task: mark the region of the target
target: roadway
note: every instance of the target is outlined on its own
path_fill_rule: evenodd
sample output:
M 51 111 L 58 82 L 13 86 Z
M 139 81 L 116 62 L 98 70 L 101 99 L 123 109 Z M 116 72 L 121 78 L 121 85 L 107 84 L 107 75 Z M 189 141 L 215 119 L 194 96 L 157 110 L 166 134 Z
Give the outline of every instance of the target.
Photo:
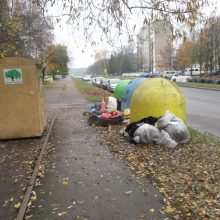
M 220 136 L 220 91 L 214 91 L 210 90 L 200 89 L 181 87 L 181 89 L 184 93 L 186 98 L 187 123 L 188 125 L 201 131 L 210 133 L 217 136 Z

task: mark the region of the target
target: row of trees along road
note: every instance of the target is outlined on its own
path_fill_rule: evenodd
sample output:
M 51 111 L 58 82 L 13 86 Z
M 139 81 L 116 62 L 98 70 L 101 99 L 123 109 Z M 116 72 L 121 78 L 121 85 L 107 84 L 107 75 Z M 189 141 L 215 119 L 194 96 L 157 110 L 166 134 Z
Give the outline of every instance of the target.
M 130 50 L 129 46 L 128 48 L 124 48 L 121 50 L 117 52 L 111 54 L 110 58 L 109 59 L 108 52 L 104 50 L 99 52 L 99 53 L 96 57 L 96 62 L 92 65 L 88 67 L 87 71 L 88 73 L 99 74 L 97 75 L 103 74 L 104 69 L 107 69 L 108 74 L 116 75 L 116 72 L 119 76 L 123 73 L 136 72 L 138 71 L 138 67 L 137 63 L 136 54 L 130 51 Z
M 192 32 L 190 39 L 184 38 L 178 49 L 176 55 L 172 46 L 169 45 L 162 50 L 161 52 L 167 65 L 168 70 L 172 65 L 176 69 L 182 69 L 189 68 L 195 66 L 200 66 L 200 71 L 205 70 L 205 73 L 209 71 L 212 75 L 212 70 L 220 69 L 220 17 L 210 17 L 207 21 L 203 28 L 197 31 Z M 132 48 L 127 47 L 120 50 L 120 51 L 113 53 L 109 57 L 107 51 L 101 51 L 102 56 L 97 56 L 96 62 L 87 69 L 87 73 L 103 74 L 103 70 L 106 69 L 108 70 L 108 74 L 116 74 L 121 75 L 122 73 L 137 72 L 139 71 L 137 56 L 131 49 Z
M 197 32 L 193 32 L 191 36 L 191 38 L 185 40 L 180 46 L 177 52 L 176 63 L 177 67 L 182 68 L 188 67 L 192 67 L 195 64 L 199 64 L 200 68 L 201 71 L 202 67 L 207 71 L 209 70 L 212 75 L 212 69 L 220 69 L 220 18 L 218 17 L 211 17 L 207 22 L 205 26 Z
M 58 71 L 63 74 L 67 74 L 67 62 L 68 64 L 67 48 L 63 46 L 59 45 L 53 45 L 53 25 L 51 20 L 44 17 L 42 11 L 39 7 L 35 1 L 23 0 L 1 0 L 0 3 L 0 58 L 6 57 L 17 56 L 27 58 L 32 60 L 39 64 L 41 68 L 43 82 L 46 72 L 53 75 Z
M 149 0 L 135 0 L 131 1 L 127 0 L 77 0 L 72 1 L 48 0 L 32 0 L 43 12 L 51 7 L 56 7 L 57 9 L 53 16 L 58 20 L 63 16 L 68 17 L 68 21 L 77 32 L 81 31 L 84 35 L 87 41 L 91 41 L 92 44 L 97 41 L 101 41 L 105 38 L 107 42 L 114 46 L 114 42 L 119 42 L 120 36 L 130 40 L 136 35 L 135 32 L 140 23 L 147 24 L 160 20 L 170 21 L 173 26 L 173 33 L 174 37 L 183 37 L 186 28 L 181 28 L 182 24 L 184 24 L 192 30 L 195 26 L 197 20 L 203 16 L 203 9 L 211 4 L 209 0 L 159 0 L 155 1 Z M 112 54 L 110 61 L 105 58 L 99 58 L 94 65 L 90 67 L 91 72 L 102 73 L 107 67 L 110 73 L 119 72 L 130 72 L 139 68 L 129 61 L 134 60 L 131 54 L 120 53 Z M 171 60 L 167 60 L 168 65 Z M 122 65 L 122 63 L 127 63 L 126 65 Z

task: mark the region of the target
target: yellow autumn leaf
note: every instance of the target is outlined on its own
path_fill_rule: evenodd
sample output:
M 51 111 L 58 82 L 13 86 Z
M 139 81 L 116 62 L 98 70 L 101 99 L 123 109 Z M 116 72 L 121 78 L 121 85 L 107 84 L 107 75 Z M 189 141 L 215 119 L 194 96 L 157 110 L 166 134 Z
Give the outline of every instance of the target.
M 58 213 L 58 216 L 62 216 L 68 212 L 60 212 L 62 213 Z
M 67 185 L 69 182 L 66 180 L 64 180 L 63 183 L 63 185 Z
M 152 213 L 156 212 L 155 211 L 155 210 L 156 209 L 152 208 L 148 210 Z
M 36 199 L 36 195 L 34 195 L 29 198 L 33 201 L 37 200 Z
M 13 206 L 17 209 L 20 208 L 21 204 L 21 202 L 18 202 L 18 203 Z
M 174 209 L 172 207 L 168 206 L 167 206 L 165 210 L 168 214 L 175 212 L 174 211 Z

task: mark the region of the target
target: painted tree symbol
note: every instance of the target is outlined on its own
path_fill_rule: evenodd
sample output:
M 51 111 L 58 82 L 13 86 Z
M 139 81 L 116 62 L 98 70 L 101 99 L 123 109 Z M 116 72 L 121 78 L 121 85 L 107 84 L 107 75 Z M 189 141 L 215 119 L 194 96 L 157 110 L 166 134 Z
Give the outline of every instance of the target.
M 20 79 L 21 77 L 21 73 L 15 69 L 11 69 L 13 70 L 9 70 L 9 71 L 5 73 L 6 78 L 11 78 L 13 82 L 15 79 Z

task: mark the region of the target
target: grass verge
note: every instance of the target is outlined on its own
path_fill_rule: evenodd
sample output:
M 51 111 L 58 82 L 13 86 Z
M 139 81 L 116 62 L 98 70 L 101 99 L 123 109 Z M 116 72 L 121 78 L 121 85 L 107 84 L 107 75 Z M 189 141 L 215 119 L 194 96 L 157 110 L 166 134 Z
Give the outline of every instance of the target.
M 103 97 L 106 97 L 112 95 L 111 93 L 95 86 L 87 82 L 80 80 L 81 79 L 72 78 L 77 88 L 86 98 L 89 102 L 96 102 L 101 101 Z
M 184 87 L 196 88 L 207 89 L 216 90 L 220 90 L 220 84 L 213 84 L 199 83 L 183 82 L 176 82 L 177 85 L 181 87 L 181 86 Z
M 215 90 L 220 90 L 220 84 L 214 84 L 200 83 L 184 82 L 175 82 L 178 86 L 194 88 L 206 89 Z M 122 77 L 117 77 L 121 79 L 121 80 L 126 79 L 130 79 L 132 80 L 138 77 L 124 77 L 120 76 Z

